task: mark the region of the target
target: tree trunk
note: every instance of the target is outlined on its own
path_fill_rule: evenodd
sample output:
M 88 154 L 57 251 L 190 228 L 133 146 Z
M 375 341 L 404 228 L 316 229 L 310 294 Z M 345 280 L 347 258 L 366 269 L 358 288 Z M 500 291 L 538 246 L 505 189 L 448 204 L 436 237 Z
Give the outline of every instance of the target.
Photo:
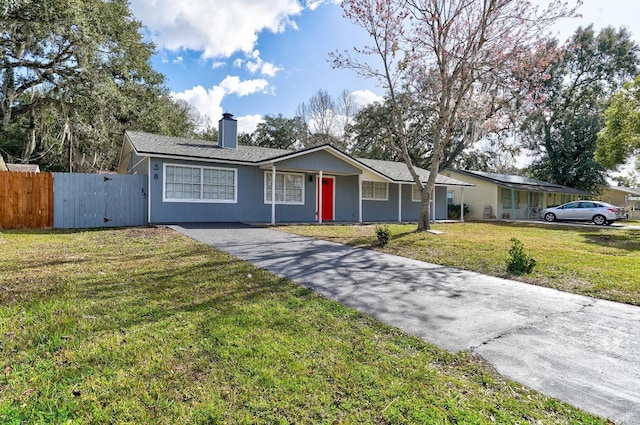
M 431 194 L 425 185 L 421 192 L 421 196 L 420 211 L 418 221 L 417 231 L 425 231 L 430 230 L 430 207 L 429 209 Z

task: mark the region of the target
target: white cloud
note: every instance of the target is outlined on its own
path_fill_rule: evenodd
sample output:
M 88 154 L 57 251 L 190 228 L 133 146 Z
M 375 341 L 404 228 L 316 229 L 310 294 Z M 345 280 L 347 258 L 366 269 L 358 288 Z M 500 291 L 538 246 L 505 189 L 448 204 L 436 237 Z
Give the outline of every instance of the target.
M 265 76 L 270 77 L 274 77 L 276 73 L 282 70 L 282 68 L 278 67 L 272 63 L 266 62 L 260 57 L 260 53 L 257 49 L 247 54 L 247 59 L 243 59 L 239 58 L 233 61 L 233 66 L 237 68 L 242 68 L 243 64 L 250 73 L 254 74 L 258 73 Z
M 241 81 L 239 77 L 235 76 L 227 76 L 220 84 L 207 89 L 199 85 L 179 93 L 172 93 L 172 97 L 177 100 L 183 100 L 195 108 L 195 110 L 208 120 L 211 125 L 217 123 L 224 111 L 221 105 L 225 96 L 234 94 L 240 96 L 244 96 L 256 93 L 267 93 L 269 86 L 266 80 L 260 79 Z M 254 128 L 261 119 L 261 115 L 250 115 L 239 118 L 239 127 L 249 129 Z
M 238 133 L 250 133 L 254 132 L 258 124 L 264 122 L 262 115 L 258 114 L 253 115 L 248 115 L 240 117 L 237 117 L 238 123 Z
M 261 70 L 261 74 L 270 77 L 274 77 L 276 73 L 282 70 L 282 68 L 278 67 L 271 63 L 266 62 L 262 64 Z
M 369 90 L 357 90 L 350 93 L 354 101 L 358 106 L 362 107 L 377 102 L 384 102 L 384 97 L 376 94 Z
M 226 94 L 236 94 L 240 97 L 255 93 L 267 93 L 267 89 L 269 84 L 265 79 L 258 79 L 242 81 L 238 76 L 228 76 L 219 84 L 224 90 Z
M 340 4 L 341 0 L 308 0 L 305 7 L 313 11 L 317 9 L 321 4 L 326 3 Z
M 226 66 L 226 62 L 222 61 L 217 61 L 212 64 L 212 69 L 216 69 L 221 68 Z
M 296 28 L 292 18 L 304 10 L 297 0 L 235 0 L 231 1 L 213 0 L 131 0 L 131 7 L 135 15 L 149 30 L 152 38 L 158 47 L 174 51 L 185 49 L 200 51 L 204 59 L 227 57 L 238 51 L 249 53 L 253 51 L 260 32 L 266 30 L 276 33 L 283 32 L 287 27 Z
M 194 107 L 196 111 L 209 120 L 209 124 L 216 123 L 222 116 L 223 110 L 221 103 L 225 95 L 225 89 L 219 86 L 215 86 L 208 90 L 200 85 L 179 93 L 172 93 L 172 97 L 177 100 L 183 100 L 193 107 Z

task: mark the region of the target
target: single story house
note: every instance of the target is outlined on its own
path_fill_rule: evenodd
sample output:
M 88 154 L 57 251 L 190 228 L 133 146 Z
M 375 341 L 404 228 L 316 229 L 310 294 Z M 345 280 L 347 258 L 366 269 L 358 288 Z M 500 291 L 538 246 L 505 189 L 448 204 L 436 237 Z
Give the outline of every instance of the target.
M 624 207 L 628 215 L 629 219 L 638 220 L 640 219 L 640 188 L 632 188 L 616 186 L 608 186 L 597 199 L 619 206 Z
M 129 131 L 125 133 L 118 170 L 119 174 L 140 174 L 148 176 L 148 223 L 206 222 L 303 223 L 332 221 L 339 222 L 353 222 L 416 221 L 419 214 L 420 199 L 419 192 L 404 163 L 355 158 L 329 145 L 324 145 L 296 151 L 237 145 L 237 122 L 230 113 L 225 113 L 219 124 L 219 143 Z M 447 219 L 447 189 L 455 187 L 462 193 L 474 185 L 439 174 L 434 192 L 431 218 Z M 429 175 L 428 170 L 417 169 L 420 176 L 425 182 Z
M 447 169 L 442 172 L 445 176 L 471 183 L 475 185 L 475 189 L 465 196 L 464 202 L 468 205 L 470 211 L 466 214 L 467 219 L 479 220 L 484 219 L 537 219 L 541 210 L 550 206 L 554 206 L 574 200 L 589 198 L 593 195 L 585 191 L 521 176 L 475 171 Z M 452 188 L 454 193 L 450 197 L 456 198 L 460 195 L 457 188 Z
M 616 186 L 610 186 L 605 188 L 602 194 L 597 197 L 597 199 L 617 206 L 622 206 L 628 209 L 631 209 L 635 206 L 632 200 L 631 202 L 629 198 L 636 198 L 640 197 L 640 189 L 635 189 L 626 187 Z

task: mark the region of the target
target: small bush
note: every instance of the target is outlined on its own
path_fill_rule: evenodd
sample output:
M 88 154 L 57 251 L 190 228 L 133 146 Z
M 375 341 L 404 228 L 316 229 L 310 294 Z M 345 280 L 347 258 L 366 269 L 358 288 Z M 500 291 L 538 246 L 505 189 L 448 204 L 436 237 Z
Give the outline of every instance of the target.
M 530 255 L 524 252 L 524 246 L 521 241 L 515 238 L 511 238 L 510 241 L 512 245 L 509 251 L 509 258 L 507 261 L 507 267 L 508 271 L 516 275 L 527 274 L 531 273 L 536 264 L 536 260 L 530 257 Z
M 461 205 L 459 204 L 448 204 L 447 209 L 447 218 L 450 220 L 456 220 L 460 219 L 460 215 Z M 465 202 L 464 207 L 464 214 L 467 215 L 470 211 L 469 207 Z
M 390 232 L 388 227 L 385 223 L 384 225 L 378 225 L 376 226 L 375 231 L 378 241 L 378 245 L 379 247 L 383 247 L 387 245 L 390 237 Z

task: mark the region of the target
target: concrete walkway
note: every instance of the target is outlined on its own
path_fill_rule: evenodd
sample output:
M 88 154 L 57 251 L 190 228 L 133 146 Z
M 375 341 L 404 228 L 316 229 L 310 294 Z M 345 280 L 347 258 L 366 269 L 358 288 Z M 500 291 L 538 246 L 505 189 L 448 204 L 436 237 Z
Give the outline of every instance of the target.
M 293 235 L 269 229 L 244 226 L 198 225 L 172 226 L 175 230 L 303 285 L 327 297 L 338 301 L 450 351 L 473 350 L 490 362 L 501 374 L 544 393 L 621 424 L 640 424 L 640 308 L 566 293 L 550 289 L 342 245 Z

